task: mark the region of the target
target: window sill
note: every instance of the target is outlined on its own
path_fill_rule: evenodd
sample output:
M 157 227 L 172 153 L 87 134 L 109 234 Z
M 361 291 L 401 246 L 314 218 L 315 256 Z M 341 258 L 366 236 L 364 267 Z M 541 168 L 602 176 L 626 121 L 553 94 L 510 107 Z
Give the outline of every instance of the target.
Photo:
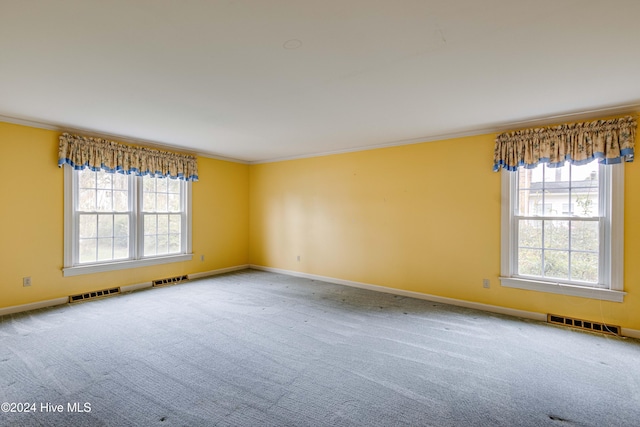
M 193 254 L 179 254 L 181 255 L 176 255 L 161 257 L 148 258 L 137 260 L 131 260 L 116 262 L 68 267 L 63 268 L 62 271 L 64 277 L 120 270 L 141 267 L 179 262 L 189 261 L 193 259 Z
M 612 290 L 583 287 L 559 283 L 530 280 L 518 278 L 500 277 L 501 286 L 505 287 L 521 289 L 579 297 L 616 302 L 623 302 L 626 292 Z

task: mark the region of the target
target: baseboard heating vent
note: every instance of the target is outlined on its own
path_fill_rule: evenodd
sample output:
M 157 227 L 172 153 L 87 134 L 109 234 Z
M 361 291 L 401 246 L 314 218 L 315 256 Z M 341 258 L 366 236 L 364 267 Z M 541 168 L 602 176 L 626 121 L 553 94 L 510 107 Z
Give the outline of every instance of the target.
M 590 321 L 551 314 L 547 314 L 547 319 L 548 323 L 562 325 L 589 331 L 607 334 L 616 335 L 620 335 L 620 327 L 597 322 Z
M 188 276 L 186 275 L 181 275 L 183 276 L 178 276 L 169 278 L 154 280 L 153 281 L 153 285 L 154 287 L 163 286 L 180 283 L 181 282 L 188 280 Z
M 81 294 L 69 296 L 69 301 L 70 303 L 83 301 L 105 297 L 111 295 L 120 293 L 120 288 L 111 288 L 109 289 L 99 290 Z

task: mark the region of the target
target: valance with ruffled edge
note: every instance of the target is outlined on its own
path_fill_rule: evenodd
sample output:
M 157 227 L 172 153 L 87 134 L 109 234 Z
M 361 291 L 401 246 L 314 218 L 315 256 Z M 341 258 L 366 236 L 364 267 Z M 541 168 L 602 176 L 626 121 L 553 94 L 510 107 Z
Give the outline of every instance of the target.
M 113 173 L 135 174 L 139 176 L 148 175 L 158 177 L 167 177 L 190 181 L 198 181 L 197 160 L 195 156 L 164 151 L 143 147 L 131 146 L 99 138 L 86 137 L 64 133 L 59 138 L 59 145 L 58 166 L 62 167 L 65 163 L 77 170 L 88 168 L 95 171 L 102 170 Z
M 547 163 L 549 167 L 561 167 L 565 161 L 575 165 L 586 164 L 596 159 L 603 164 L 614 164 L 623 161 L 629 162 L 633 161 L 637 123 L 634 117 L 628 116 L 621 118 L 580 123 L 573 123 L 541 128 L 534 128 L 502 133 L 497 136 L 495 141 L 493 170 L 498 171 L 503 168 L 509 171 L 516 171 L 519 167 L 532 168 L 541 163 Z

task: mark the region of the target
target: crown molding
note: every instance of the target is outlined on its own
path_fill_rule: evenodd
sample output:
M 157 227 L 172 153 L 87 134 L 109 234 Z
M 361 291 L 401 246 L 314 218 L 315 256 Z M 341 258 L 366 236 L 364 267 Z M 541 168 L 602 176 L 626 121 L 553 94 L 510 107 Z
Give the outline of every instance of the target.
M 114 140 L 135 145 L 143 145 L 147 147 L 179 152 L 196 156 L 243 164 L 248 164 L 249 162 L 243 160 L 217 155 L 212 153 L 193 150 L 188 148 L 160 142 L 138 138 L 134 138 L 122 135 L 103 132 L 98 132 L 90 129 L 67 126 L 47 122 L 2 115 L 0 113 L 0 122 L 4 122 L 41 129 L 63 132 L 83 134 L 81 136 Z
M 559 114 L 535 117 L 526 119 L 495 123 L 490 125 L 471 128 L 457 132 L 438 134 L 371 145 L 363 145 L 346 149 L 309 153 L 305 154 L 250 161 L 227 157 L 204 151 L 191 150 L 187 148 L 155 141 L 133 138 L 122 135 L 100 132 L 88 129 L 67 126 L 43 121 L 0 115 L 0 121 L 9 123 L 62 132 L 80 133 L 86 136 L 117 140 L 122 142 L 187 153 L 198 156 L 236 163 L 252 165 L 302 159 L 401 146 L 474 136 L 499 133 L 529 127 L 535 127 L 548 126 L 565 122 L 600 119 L 604 116 L 615 116 L 629 114 L 637 114 L 640 110 L 640 101 L 629 104 L 612 106 L 597 109 L 576 111 Z
M 489 134 L 495 134 L 527 127 L 535 127 L 548 126 L 564 122 L 600 119 L 604 116 L 631 115 L 637 114 L 640 109 L 640 103 L 633 103 L 620 106 L 615 106 L 597 109 L 546 116 L 541 116 L 522 120 L 503 122 L 487 126 L 472 128 L 458 132 L 439 134 L 372 145 L 354 147 L 347 149 L 313 153 L 247 162 L 251 164 L 261 164 L 333 155 L 415 144 L 482 135 Z

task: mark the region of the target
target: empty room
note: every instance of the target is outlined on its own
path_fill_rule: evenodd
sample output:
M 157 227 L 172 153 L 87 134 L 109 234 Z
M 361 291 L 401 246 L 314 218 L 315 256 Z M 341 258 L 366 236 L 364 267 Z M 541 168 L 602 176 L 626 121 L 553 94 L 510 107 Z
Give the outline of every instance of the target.
M 81 0 L 1 0 L 0 5 L 0 154 L 4 178 L 0 182 L 0 426 L 638 426 L 640 411 L 640 167 L 633 161 L 640 113 L 640 1 L 634 0 L 262 0 L 145 0 L 104 2 Z

